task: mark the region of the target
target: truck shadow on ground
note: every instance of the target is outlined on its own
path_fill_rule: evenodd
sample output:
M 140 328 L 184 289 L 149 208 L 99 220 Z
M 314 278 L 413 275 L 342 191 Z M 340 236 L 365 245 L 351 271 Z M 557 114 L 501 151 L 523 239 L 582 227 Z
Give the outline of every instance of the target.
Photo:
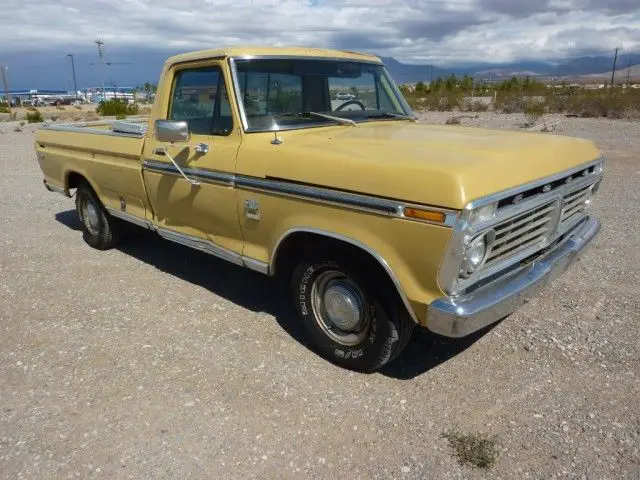
M 150 265 L 161 271 L 208 290 L 217 295 L 254 312 L 264 312 L 274 317 L 278 323 L 290 336 L 308 349 L 312 350 L 306 339 L 304 328 L 290 304 L 286 287 L 265 275 L 240 267 L 187 247 L 169 242 L 150 232 L 136 230 L 128 232 L 125 241 L 116 249 Z M 422 374 L 453 358 L 468 348 L 488 332 L 493 327 L 489 327 L 474 334 L 461 339 L 451 339 L 434 334 L 425 329 L 417 328 L 410 342 L 401 357 L 377 373 L 401 380 L 410 379 Z M 76 231 L 82 230 L 75 209 L 55 214 L 56 221 Z

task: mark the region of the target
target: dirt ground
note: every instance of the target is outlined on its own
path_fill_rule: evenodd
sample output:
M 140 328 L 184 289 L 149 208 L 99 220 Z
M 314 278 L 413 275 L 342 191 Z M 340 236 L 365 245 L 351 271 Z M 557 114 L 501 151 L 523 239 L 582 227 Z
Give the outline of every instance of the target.
M 456 342 L 418 331 L 403 357 L 380 373 L 366 375 L 345 371 L 319 358 L 305 346 L 300 328 L 280 290 L 265 277 L 147 234 L 109 252 L 94 251 L 83 242 L 72 201 L 44 189 L 32 145 L 34 125 L 14 133 L 14 123 L 0 123 L 0 404 L 0 478 L 359 478 L 456 479 L 513 478 L 639 479 L 640 470 L 640 124 L 622 121 L 552 117 L 554 132 L 594 139 L 607 157 L 606 176 L 592 212 L 602 220 L 603 229 L 585 256 L 540 296 L 490 330 Z M 495 436 L 500 451 L 496 464 L 487 471 L 460 465 L 442 434 L 448 431 Z M 461 123 L 517 129 L 524 119 L 516 115 L 472 114 Z M 423 115 L 423 120 L 443 124 L 453 113 Z

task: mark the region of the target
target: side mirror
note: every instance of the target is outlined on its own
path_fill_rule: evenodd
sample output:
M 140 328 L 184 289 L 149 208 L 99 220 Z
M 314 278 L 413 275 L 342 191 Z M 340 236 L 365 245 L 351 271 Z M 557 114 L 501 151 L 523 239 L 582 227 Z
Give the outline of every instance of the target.
M 185 121 L 163 120 L 155 120 L 155 136 L 158 141 L 163 142 L 184 142 L 188 141 L 190 137 L 188 123 Z

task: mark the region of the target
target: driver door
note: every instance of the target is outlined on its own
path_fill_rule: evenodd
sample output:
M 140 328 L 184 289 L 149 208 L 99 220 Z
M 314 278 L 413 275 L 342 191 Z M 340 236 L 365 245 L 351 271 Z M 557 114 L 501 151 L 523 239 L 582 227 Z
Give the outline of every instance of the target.
M 165 109 L 159 112 L 158 119 L 186 121 L 189 125 L 190 137 L 187 142 L 161 142 L 153 135 L 145 145 L 143 168 L 143 173 L 149 199 L 153 209 L 155 222 L 162 231 L 177 232 L 177 237 L 183 244 L 204 239 L 223 249 L 238 253 L 242 253 L 242 243 L 233 180 L 236 158 L 241 138 L 239 125 L 234 121 L 226 89 L 230 82 L 220 61 L 208 61 L 189 64 L 180 64 L 167 72 L 165 85 L 171 85 L 170 89 L 164 89 L 157 100 Z M 184 178 L 170 160 L 170 155 L 188 177 L 199 184 L 194 184 Z

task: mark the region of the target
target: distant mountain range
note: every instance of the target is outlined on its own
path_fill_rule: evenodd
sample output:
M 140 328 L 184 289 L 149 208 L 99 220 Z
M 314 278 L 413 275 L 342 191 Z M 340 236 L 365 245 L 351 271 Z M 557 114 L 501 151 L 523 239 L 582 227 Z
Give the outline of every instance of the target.
M 451 74 L 461 75 L 468 74 L 480 79 L 495 79 L 508 78 L 514 76 L 567 77 L 580 77 L 609 72 L 609 77 L 612 68 L 613 58 L 604 56 L 586 56 L 569 60 L 564 63 L 556 64 L 542 62 L 526 61 L 503 64 L 491 64 L 485 63 L 452 67 L 446 67 L 435 65 L 419 65 L 402 63 L 392 57 L 382 57 L 395 81 L 399 83 L 411 83 L 419 81 L 428 82 L 439 77 L 445 77 Z M 631 65 L 640 65 L 640 54 L 630 54 L 619 58 L 616 67 L 622 78 L 631 59 Z
M 546 62 L 523 61 L 504 64 L 476 63 L 452 67 L 443 64 L 423 65 L 402 63 L 391 57 L 383 58 L 395 80 L 400 83 L 413 83 L 421 80 L 427 82 L 432 78 L 445 77 L 453 73 L 460 75 L 469 74 L 482 79 L 504 79 L 512 76 L 577 77 L 595 74 L 604 74 L 612 69 L 613 56 L 585 56 L 556 63 Z M 28 51 L 3 54 L 0 47 L 0 64 L 9 65 L 8 77 L 10 89 L 73 89 L 73 81 L 71 65 L 65 51 Z M 131 87 L 149 82 L 156 83 L 164 61 L 168 56 L 181 52 L 171 49 L 130 49 L 114 47 L 107 50 L 106 60 L 113 63 L 105 69 L 105 84 Z M 101 86 L 102 79 L 95 48 L 73 49 L 75 61 L 75 70 L 78 88 Z M 619 79 L 626 78 L 626 67 L 629 61 L 629 55 L 625 54 L 618 59 L 617 69 L 621 69 Z M 630 56 L 633 65 L 640 64 L 640 54 L 635 54 Z

